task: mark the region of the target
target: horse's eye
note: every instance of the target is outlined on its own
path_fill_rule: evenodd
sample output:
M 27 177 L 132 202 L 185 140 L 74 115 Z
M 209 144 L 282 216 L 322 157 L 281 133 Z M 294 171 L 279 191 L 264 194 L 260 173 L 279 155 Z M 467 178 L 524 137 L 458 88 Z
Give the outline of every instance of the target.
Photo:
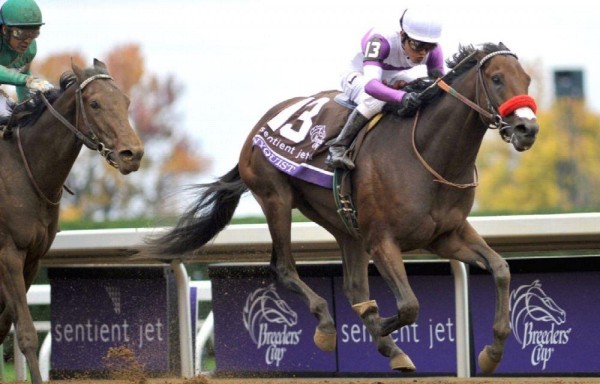
M 90 104 L 91 108 L 95 109 L 99 109 L 100 107 L 99 103 L 96 101 L 94 100 L 90 102 Z
M 496 85 L 500 85 L 502 82 L 501 77 L 497 75 L 493 75 L 491 78 L 491 79 L 495 86 Z

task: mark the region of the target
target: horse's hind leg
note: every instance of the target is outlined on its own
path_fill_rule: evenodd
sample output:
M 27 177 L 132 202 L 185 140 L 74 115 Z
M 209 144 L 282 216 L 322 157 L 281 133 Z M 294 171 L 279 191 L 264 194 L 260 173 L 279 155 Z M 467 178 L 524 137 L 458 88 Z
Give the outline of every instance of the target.
M 349 238 L 342 242 L 342 250 L 344 282 L 343 286 L 345 294 L 356 313 L 358 314 L 376 343 L 378 351 L 384 356 L 390 358 L 390 366 L 392 369 L 409 372 L 415 370 L 415 366 L 408 356 L 399 348 L 393 340 L 390 335 L 381 336 L 381 320 L 376 302 L 369 299 L 368 267 L 369 261 L 369 255 L 363 251 L 362 242 Z
M 458 260 L 483 269 L 492 274 L 496 288 L 496 304 L 493 328 L 494 338 L 492 345 L 486 345 L 477 358 L 481 371 L 485 374 L 490 374 L 495 371 L 503 356 L 505 341 L 510 333 L 509 310 L 509 296 L 510 274 L 508 264 L 501 256 L 491 249 L 468 222 L 461 233 L 453 232 L 439 238 L 435 243 L 431 245 L 430 249 L 441 257 Z
M 262 167 L 258 173 L 240 166 L 240 172 L 244 181 L 252 191 L 256 199 L 259 203 L 266 217 L 272 241 L 271 268 L 275 273 L 279 282 L 288 289 L 298 294 L 318 320 L 318 324 L 314 336 L 314 341 L 318 348 L 324 351 L 334 351 L 336 344 L 336 333 L 335 326 L 326 301 L 305 284 L 299 277 L 291 251 L 291 214 L 293 203 L 293 192 L 285 176 L 267 163 L 263 163 Z M 260 162 L 266 162 L 259 152 L 255 157 Z
M 12 243 L 4 246 L 0 251 L 0 276 L 4 276 L 0 281 L 0 287 L 5 305 L 5 309 L 2 313 L 0 320 L 2 322 L 0 326 L 4 327 L 7 320 L 11 318 L 14 320 L 15 328 L 16 340 L 27 361 L 29 366 L 32 384 L 40 384 L 42 383 L 37 356 L 38 336 L 33 324 L 33 320 L 30 313 L 26 298 L 27 285 L 23 275 L 24 268 L 23 261 L 26 257 L 18 252 Z

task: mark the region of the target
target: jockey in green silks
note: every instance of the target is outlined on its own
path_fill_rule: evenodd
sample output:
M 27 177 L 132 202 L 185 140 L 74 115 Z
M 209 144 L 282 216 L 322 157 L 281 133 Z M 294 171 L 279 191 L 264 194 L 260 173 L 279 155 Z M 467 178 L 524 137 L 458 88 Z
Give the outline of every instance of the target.
M 37 52 L 36 39 L 39 35 L 42 23 L 42 13 L 34 0 L 7 0 L 0 9 L 0 84 L 15 85 L 19 102 L 26 100 L 31 92 L 45 92 L 53 88 L 52 84 L 47 81 L 31 75 L 30 65 Z M 5 117 L 10 115 L 12 111 L 9 100 L 5 94 L 0 94 L 0 117 Z

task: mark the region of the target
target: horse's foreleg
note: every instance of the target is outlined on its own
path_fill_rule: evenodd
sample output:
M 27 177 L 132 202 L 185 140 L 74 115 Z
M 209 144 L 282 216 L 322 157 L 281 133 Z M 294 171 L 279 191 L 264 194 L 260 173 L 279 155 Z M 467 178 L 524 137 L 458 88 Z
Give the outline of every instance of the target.
M 5 308 L 1 313 L 0 311 L 0 345 L 3 343 L 10 330 L 12 323 L 12 319 L 9 313 L 8 309 Z
M 486 345 L 479 355 L 478 361 L 480 368 L 484 374 L 490 374 L 494 372 L 502 358 L 506 339 L 510 333 L 509 310 L 509 295 L 510 273 L 508 264 L 499 254 L 492 250 L 467 222 L 461 233 L 453 232 L 440 238 L 429 248 L 443 258 L 458 260 L 483 269 L 491 273 L 496 287 L 496 303 L 493 329 L 494 337 L 492 345 Z
M 385 336 L 381 336 L 381 320 L 376 302 L 369 299 L 368 269 L 369 259 L 369 255 L 363 251 L 361 242 L 354 240 L 347 240 L 342 243 L 343 270 L 344 282 L 343 287 L 345 294 L 353 309 L 361 319 L 375 342 L 378 350 L 382 355 L 390 359 L 390 368 L 403 371 L 414 371 L 414 365 L 408 356 L 400 349 L 389 335 Z
M 0 287 L 5 305 L 5 309 L 2 313 L 0 320 L 0 328 L 4 331 L 5 323 L 12 318 L 14 322 L 15 328 L 16 341 L 20 349 L 25 356 L 30 370 L 32 384 L 41 384 L 42 382 L 37 356 L 38 338 L 28 306 L 26 296 L 27 287 L 23 274 L 24 269 L 23 260 L 26 258 L 13 247 L 7 246 L 0 251 L 0 276 L 4 276 L 0 282 Z
M 406 325 L 413 324 L 417 320 L 419 309 L 419 304 L 417 299 L 409 284 L 401 252 L 391 238 L 385 237 L 371 248 L 371 254 L 373 261 L 379 272 L 390 288 L 395 296 L 398 312 L 397 316 L 382 319 L 381 330 L 381 335 L 388 335 L 394 331 Z

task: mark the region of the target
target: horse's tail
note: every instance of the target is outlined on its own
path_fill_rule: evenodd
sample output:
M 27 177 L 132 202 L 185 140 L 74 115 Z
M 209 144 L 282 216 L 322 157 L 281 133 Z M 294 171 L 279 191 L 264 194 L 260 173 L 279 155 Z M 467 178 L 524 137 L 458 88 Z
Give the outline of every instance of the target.
M 238 205 L 241 197 L 249 189 L 240 177 L 237 164 L 231 171 L 211 183 L 193 185 L 191 189 L 198 190 L 199 194 L 195 201 L 182 216 L 174 227 L 160 237 L 148 240 L 149 249 L 142 253 L 150 254 L 161 259 L 176 256 L 180 256 L 187 252 L 199 249 L 211 240 L 229 224 Z

